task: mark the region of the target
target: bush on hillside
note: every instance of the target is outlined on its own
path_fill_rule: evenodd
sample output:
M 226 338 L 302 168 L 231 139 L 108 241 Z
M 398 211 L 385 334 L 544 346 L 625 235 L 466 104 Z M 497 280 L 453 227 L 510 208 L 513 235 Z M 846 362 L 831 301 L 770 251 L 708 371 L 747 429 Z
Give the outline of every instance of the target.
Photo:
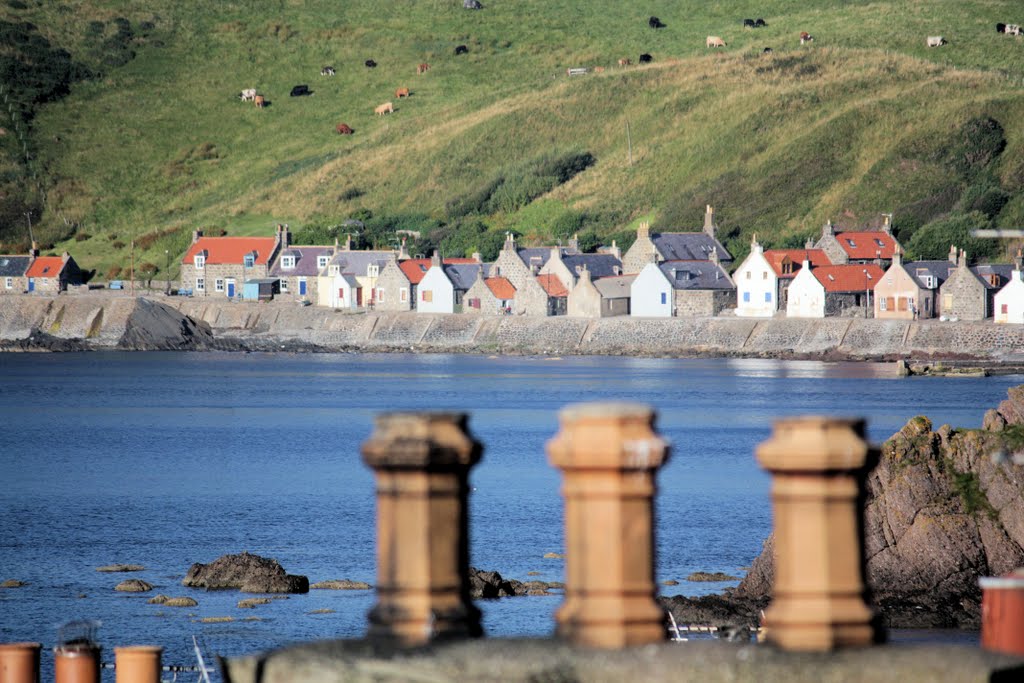
M 1001 188 L 996 181 L 990 178 L 986 178 L 973 184 L 966 189 L 961 197 L 960 206 L 965 212 L 978 211 L 986 215 L 989 219 L 993 219 L 999 214 L 1010 199 L 1010 194 Z
M 945 160 L 963 177 L 968 179 L 975 176 L 984 169 L 1001 154 L 1006 147 L 1006 141 L 1004 129 L 998 121 L 990 117 L 982 116 L 967 121 L 953 137 L 946 151 Z
M 971 260 L 986 259 L 996 256 L 1002 251 L 998 240 L 974 237 L 970 234 L 972 230 L 991 227 L 986 214 L 976 211 L 964 214 L 954 214 L 931 222 L 920 228 L 906 245 L 908 259 L 923 260 L 931 259 L 940 260 L 947 258 L 952 246 L 966 250 Z

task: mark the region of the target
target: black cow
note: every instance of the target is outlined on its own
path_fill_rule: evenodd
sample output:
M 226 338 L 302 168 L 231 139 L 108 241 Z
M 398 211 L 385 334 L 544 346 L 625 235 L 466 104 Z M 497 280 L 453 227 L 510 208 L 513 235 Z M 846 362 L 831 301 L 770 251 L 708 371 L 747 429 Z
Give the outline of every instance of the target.
M 1003 23 L 997 23 L 996 26 L 996 32 L 1001 34 L 1005 32 L 1005 26 L 1007 26 Z
M 374 68 L 378 65 L 377 64 L 374 60 L 370 59 L 365 61 L 365 66 L 368 68 Z
M 766 47 L 764 48 L 763 49 L 762 54 L 767 55 L 772 54 L 773 51 L 771 47 Z
M 651 28 L 656 29 L 662 28 L 666 26 L 665 24 L 661 22 L 659 18 L 654 16 L 651 16 L 648 23 Z
M 639 56 L 639 63 L 650 63 L 654 60 L 651 55 L 647 53 L 644 53 Z
M 768 25 L 767 24 L 763 18 L 760 18 L 756 19 L 755 24 L 754 24 L 756 28 L 766 27 Z
M 454 51 L 454 55 L 468 54 L 468 47 L 465 45 L 457 45 Z
M 297 85 L 292 88 L 290 94 L 291 97 L 296 97 L 309 95 L 312 93 L 309 89 L 308 85 L 303 84 L 301 85 Z
M 743 23 L 742 21 L 744 27 L 754 28 L 756 25 L 754 20 L 752 19 L 746 18 L 748 19 L 743 19 Z

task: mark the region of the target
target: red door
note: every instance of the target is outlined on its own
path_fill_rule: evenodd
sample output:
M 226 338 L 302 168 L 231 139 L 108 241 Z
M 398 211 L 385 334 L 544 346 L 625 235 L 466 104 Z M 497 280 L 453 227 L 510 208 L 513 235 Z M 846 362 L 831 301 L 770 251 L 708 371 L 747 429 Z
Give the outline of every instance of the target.
M 362 288 L 358 288 L 355 290 L 356 294 L 356 303 L 357 307 L 361 307 L 362 305 Z

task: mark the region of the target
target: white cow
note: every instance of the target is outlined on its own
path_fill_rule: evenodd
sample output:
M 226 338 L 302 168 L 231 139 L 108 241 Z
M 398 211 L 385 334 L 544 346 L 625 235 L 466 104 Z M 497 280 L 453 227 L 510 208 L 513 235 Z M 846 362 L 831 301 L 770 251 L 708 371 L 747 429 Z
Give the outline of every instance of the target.
M 938 47 L 943 45 L 946 43 L 945 39 L 941 36 L 928 36 L 927 39 L 927 47 Z
M 240 94 L 240 99 L 243 101 L 254 101 L 257 94 L 256 89 L 252 88 L 244 89 Z
M 1021 28 L 1019 25 L 1007 24 L 1004 29 L 1004 32 L 1007 34 L 1017 35 L 1017 36 L 1021 35 Z

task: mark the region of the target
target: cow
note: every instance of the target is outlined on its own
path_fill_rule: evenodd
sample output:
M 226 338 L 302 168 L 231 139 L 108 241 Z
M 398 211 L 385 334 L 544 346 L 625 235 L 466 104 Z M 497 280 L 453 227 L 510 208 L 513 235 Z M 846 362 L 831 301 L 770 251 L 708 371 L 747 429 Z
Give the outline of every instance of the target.
M 392 113 L 394 112 L 394 110 L 392 102 L 386 102 L 378 106 L 374 110 L 375 114 L 379 116 Z
M 759 28 L 766 27 L 767 25 L 766 21 L 762 18 L 759 18 L 755 20 L 754 25 L 755 28 Z
M 345 123 L 339 123 L 336 127 L 337 133 L 343 135 L 352 135 L 355 131 Z
M 995 28 L 996 28 L 996 32 L 1001 34 L 1005 33 L 1006 24 L 1002 23 L 996 23 Z
M 301 85 L 297 85 L 292 88 L 290 94 L 291 97 L 295 97 L 306 96 L 311 94 L 308 85 L 303 84 Z
M 261 109 L 265 107 L 265 98 L 261 95 L 256 95 L 254 98 L 254 103 L 256 107 Z
M 410 96 L 410 89 L 406 87 L 396 88 L 395 94 L 395 98 L 399 99 Z
M 1004 29 L 1006 34 L 1017 35 L 1017 36 L 1021 35 L 1021 29 L 1019 25 L 1007 24 Z
M 639 56 L 638 63 L 650 63 L 653 61 L 653 57 L 649 53 L 644 53 Z
M 422 74 L 430 69 L 430 65 L 427 63 L 420 63 L 417 67 L 417 74 Z
M 592 70 L 596 73 L 601 73 L 605 71 L 605 67 L 601 66 L 595 66 Z
M 245 89 L 239 94 L 241 101 L 250 101 L 254 100 L 257 94 L 255 89 L 249 88 L 251 89 Z
M 813 36 L 807 32 L 800 32 L 800 44 L 803 45 L 814 40 Z
M 747 18 L 749 19 L 743 19 L 742 23 L 745 28 L 755 28 L 756 26 L 755 21 L 752 19 Z
M 770 55 L 774 52 L 773 51 L 771 47 L 764 47 L 762 51 L 762 55 Z
M 454 55 L 468 54 L 468 47 L 465 45 L 458 45 L 454 50 Z
M 659 18 L 652 15 L 649 19 L 649 26 L 653 29 L 657 29 L 662 28 L 666 26 L 665 24 L 661 22 Z
M 720 37 L 716 36 L 707 36 L 706 41 L 706 47 L 710 48 L 725 47 L 727 46 L 726 42 Z
M 631 60 L 627 58 L 623 58 L 618 60 L 618 64 L 621 68 L 623 66 L 627 66 L 631 65 Z
M 927 47 L 938 47 L 943 45 L 946 43 L 945 39 L 941 36 L 927 36 Z
M 482 8 L 482 4 L 477 0 L 464 0 L 463 5 L 464 9 L 478 10 Z
M 370 59 L 364 62 L 365 66 L 368 68 L 374 68 L 378 65 L 377 64 L 374 60 Z
M 320 76 L 335 76 L 337 71 L 331 66 L 325 66 L 321 69 Z

